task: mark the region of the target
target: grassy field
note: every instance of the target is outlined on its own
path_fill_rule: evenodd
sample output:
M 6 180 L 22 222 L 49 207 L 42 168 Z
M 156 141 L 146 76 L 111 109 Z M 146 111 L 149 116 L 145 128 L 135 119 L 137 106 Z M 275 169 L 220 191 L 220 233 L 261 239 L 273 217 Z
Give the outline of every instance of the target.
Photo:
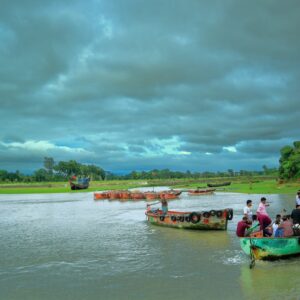
M 142 187 L 149 187 L 149 191 L 153 186 L 166 186 L 171 187 L 174 189 L 193 189 L 198 187 L 203 188 L 207 187 L 207 182 L 217 182 L 232 181 L 231 186 L 219 187 L 218 186 L 217 191 L 253 194 L 295 194 L 300 188 L 300 182 L 291 182 L 280 184 L 274 179 L 264 178 L 252 178 L 251 180 L 232 178 L 224 178 L 220 179 L 200 179 L 202 180 L 189 179 L 145 180 L 124 180 L 102 181 L 92 181 L 89 188 L 85 190 L 71 191 L 68 182 L 57 182 L 18 184 L 0 184 L 0 194 L 21 194 L 44 193 L 69 193 L 88 192 L 106 190 L 123 190 Z

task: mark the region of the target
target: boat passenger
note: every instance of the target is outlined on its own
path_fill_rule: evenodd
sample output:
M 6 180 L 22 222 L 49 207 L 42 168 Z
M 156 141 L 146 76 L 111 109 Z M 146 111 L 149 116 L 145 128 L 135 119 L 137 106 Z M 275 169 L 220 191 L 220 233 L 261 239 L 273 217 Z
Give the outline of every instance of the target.
M 249 224 L 248 217 L 244 216 L 243 216 L 242 220 L 238 222 L 236 231 L 236 235 L 239 237 L 244 237 L 247 229 L 251 227 L 251 224 Z
M 276 236 L 276 232 L 280 223 L 281 223 L 281 215 L 279 214 L 277 214 L 275 220 L 272 225 L 273 233 L 274 238 Z
M 282 218 L 283 222 L 279 225 L 277 230 L 278 232 L 278 229 L 282 228 L 283 230 L 282 238 L 283 237 L 288 237 L 293 236 L 294 232 L 293 231 L 293 227 L 292 223 L 288 218 L 287 216 L 283 216 Z
M 296 208 L 298 204 L 299 206 L 300 204 L 300 190 L 298 190 L 296 197 Z
M 253 220 L 252 216 L 253 216 L 251 209 L 252 205 L 252 200 L 247 200 L 246 202 L 246 206 L 244 208 L 244 216 L 246 216 L 251 223 Z
M 291 217 L 293 221 L 293 224 L 300 224 L 300 205 L 299 203 L 296 207 L 297 208 L 292 210 L 294 211 L 291 212 Z
M 266 203 L 266 198 L 264 197 L 263 196 L 257 210 L 257 214 L 258 220 L 261 226 L 261 230 L 264 230 L 267 226 L 271 224 L 272 221 L 269 216 L 266 210 L 266 207 L 270 205 Z
M 163 215 L 166 215 L 168 211 L 168 203 L 166 199 L 163 199 L 161 203 L 162 205 L 162 209 Z

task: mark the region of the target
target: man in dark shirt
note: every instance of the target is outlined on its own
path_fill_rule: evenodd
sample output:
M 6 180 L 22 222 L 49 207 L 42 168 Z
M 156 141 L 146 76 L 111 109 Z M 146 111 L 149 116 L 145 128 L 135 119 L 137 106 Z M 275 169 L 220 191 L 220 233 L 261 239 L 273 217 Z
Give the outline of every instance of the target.
M 300 224 L 300 205 L 297 205 L 295 210 L 294 208 L 292 212 L 291 214 L 291 217 L 293 221 L 293 224 Z
M 239 237 L 244 237 L 245 235 L 246 229 L 250 228 L 251 225 L 248 223 L 248 219 L 245 215 L 242 220 L 238 222 L 236 231 L 236 235 Z

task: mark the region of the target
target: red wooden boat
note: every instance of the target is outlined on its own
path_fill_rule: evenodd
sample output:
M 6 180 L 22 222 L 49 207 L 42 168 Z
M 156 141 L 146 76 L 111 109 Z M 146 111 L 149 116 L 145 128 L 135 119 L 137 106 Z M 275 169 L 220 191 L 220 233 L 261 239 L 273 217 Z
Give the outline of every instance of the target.
M 131 192 L 131 199 L 136 200 L 140 200 L 145 199 L 145 194 L 143 192 L 135 191 L 136 192 Z
M 172 191 L 164 191 L 159 193 L 159 195 L 160 199 L 164 199 L 168 200 L 170 199 L 174 199 L 178 198 L 181 193 L 181 191 L 174 191 L 170 190 Z
M 108 194 L 109 199 L 120 199 L 120 192 L 118 191 L 109 191 Z
M 131 193 L 128 191 L 120 191 L 119 195 L 120 193 L 120 199 L 131 199 Z
M 108 192 L 94 192 L 94 200 L 101 200 L 108 199 L 109 197 L 109 196 Z
M 226 230 L 227 226 L 228 220 L 232 220 L 233 216 L 233 210 L 229 208 L 225 209 L 218 210 L 202 211 L 186 212 L 174 211 L 169 211 L 164 215 L 162 210 L 158 210 L 150 209 L 150 205 L 145 213 L 148 221 L 152 224 L 169 227 L 179 228 L 186 229 L 209 230 Z
M 194 195 L 202 195 L 213 194 L 216 189 L 196 189 L 194 190 L 190 190 L 189 189 L 188 194 L 193 196 Z
M 158 199 L 160 198 L 158 193 L 156 192 L 145 192 L 144 194 L 146 199 L 149 200 L 153 200 Z

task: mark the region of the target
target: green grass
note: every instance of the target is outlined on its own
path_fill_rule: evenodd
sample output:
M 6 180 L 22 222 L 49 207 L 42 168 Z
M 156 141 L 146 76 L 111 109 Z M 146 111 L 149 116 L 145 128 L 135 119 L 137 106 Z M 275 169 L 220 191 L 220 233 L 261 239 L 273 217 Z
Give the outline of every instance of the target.
M 142 187 L 149 187 L 149 191 L 153 186 L 169 186 L 175 189 L 193 189 L 199 187 L 207 188 L 206 182 L 217 182 L 232 181 L 231 186 L 219 187 L 218 186 L 217 191 L 253 194 L 295 194 L 300 188 L 300 182 L 291 182 L 282 184 L 278 184 L 275 179 L 268 179 L 252 178 L 252 183 L 248 180 L 244 178 L 221 178 L 219 179 L 204 179 L 198 180 L 192 179 L 142 180 L 125 180 L 103 181 L 92 181 L 89 188 L 84 190 L 72 191 L 71 190 L 68 182 L 26 183 L 6 184 L 0 184 L 0 194 L 22 194 L 45 193 L 68 193 L 89 192 L 105 190 L 123 190 Z

